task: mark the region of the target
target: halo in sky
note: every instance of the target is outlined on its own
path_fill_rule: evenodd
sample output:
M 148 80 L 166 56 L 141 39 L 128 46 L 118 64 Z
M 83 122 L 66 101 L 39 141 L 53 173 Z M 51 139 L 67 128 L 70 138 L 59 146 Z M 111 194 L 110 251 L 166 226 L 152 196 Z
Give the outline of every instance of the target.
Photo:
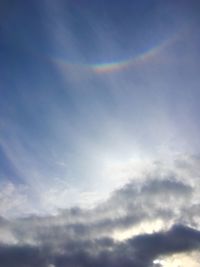
M 152 47 L 148 48 L 147 50 L 138 54 L 134 57 L 126 60 L 122 60 L 114 62 L 106 63 L 99 63 L 90 65 L 90 66 L 94 72 L 99 73 L 106 73 L 118 71 L 122 71 L 128 68 L 147 62 L 153 58 L 155 56 L 163 49 L 172 44 L 178 39 L 179 35 L 180 34 L 176 34 L 176 35 L 169 38 Z
M 53 62 L 54 63 L 64 67 L 81 68 L 81 69 L 90 71 L 99 74 L 115 72 L 122 71 L 127 69 L 149 61 L 155 56 L 159 54 L 162 50 L 168 47 L 178 40 L 182 34 L 182 30 L 181 32 L 174 34 L 168 38 L 167 38 L 163 41 L 161 41 L 157 44 L 154 46 L 152 46 L 134 56 L 127 59 L 115 61 L 100 63 L 87 64 L 79 63 L 72 63 L 62 58 L 54 57 L 50 56 L 50 57 Z

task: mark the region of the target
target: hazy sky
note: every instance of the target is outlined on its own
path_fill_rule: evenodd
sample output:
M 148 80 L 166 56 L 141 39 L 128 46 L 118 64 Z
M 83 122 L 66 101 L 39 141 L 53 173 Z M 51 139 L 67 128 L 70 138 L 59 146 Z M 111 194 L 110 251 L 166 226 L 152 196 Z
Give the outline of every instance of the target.
M 120 266 L 145 267 L 172 267 L 199 266 L 200 226 L 199 208 L 200 180 L 200 143 L 199 139 L 200 125 L 200 88 L 200 37 L 199 33 L 200 21 L 200 4 L 198 0 L 142 0 L 2 0 L 0 4 L 0 263 L 5 267 L 39 266 L 37 267 L 93 267 L 103 266 L 116 267 Z

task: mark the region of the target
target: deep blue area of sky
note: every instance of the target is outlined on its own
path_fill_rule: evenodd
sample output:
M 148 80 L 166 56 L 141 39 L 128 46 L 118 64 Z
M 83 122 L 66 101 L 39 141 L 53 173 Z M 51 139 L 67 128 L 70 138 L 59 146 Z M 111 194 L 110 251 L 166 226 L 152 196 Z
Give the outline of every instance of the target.
M 81 121 L 81 127 L 88 123 L 86 118 L 95 108 L 95 103 L 99 103 L 108 114 L 116 107 L 111 94 L 106 86 L 101 84 L 101 79 L 95 79 L 89 82 L 96 88 L 102 88 L 98 90 L 89 90 L 83 94 L 79 92 L 78 96 L 71 83 L 62 80 L 59 72 L 51 60 L 51 56 L 63 59 L 66 63 L 87 64 L 93 64 L 117 61 L 133 57 L 158 43 L 172 34 L 184 23 L 183 14 L 187 14 L 187 21 L 190 17 L 198 20 L 199 1 L 191 1 L 191 5 L 186 1 L 168 1 L 148 0 L 144 1 L 120 0 L 90 0 L 48 1 L 29 1 L 10 1 L 0 2 L 0 114 L 1 118 L 0 129 L 2 138 L 10 139 L 17 138 L 31 151 L 32 145 L 40 143 L 40 150 L 37 146 L 34 152 L 39 160 L 42 149 L 46 149 L 52 141 L 52 145 L 62 148 L 63 142 L 59 142 L 59 135 L 51 124 L 51 119 L 56 121 L 55 114 L 60 120 L 65 119 L 69 122 L 74 120 Z M 51 4 L 61 3 L 60 17 L 63 27 L 70 30 L 74 39 L 75 47 L 70 44 L 55 41 L 50 29 L 54 17 L 48 9 Z M 4 149 L 0 147 L 0 179 L 8 177 L 19 182 L 20 177 L 5 153 Z M 102 54 L 98 49 L 98 36 L 100 29 L 104 33 L 110 34 L 115 45 L 114 49 L 104 49 Z M 192 100 L 195 104 L 199 95 L 198 88 L 193 90 Z M 73 146 L 66 135 L 67 150 L 73 154 Z M 170 98 L 171 102 L 181 92 L 174 90 Z M 43 168 L 51 169 L 50 164 L 44 164 Z M 144 97 L 143 93 L 137 92 L 138 96 Z M 193 116 L 197 116 L 196 109 Z M 13 131 L 9 130 L 11 124 Z M 93 120 L 98 120 L 98 116 Z M 198 36 L 196 39 L 199 43 Z

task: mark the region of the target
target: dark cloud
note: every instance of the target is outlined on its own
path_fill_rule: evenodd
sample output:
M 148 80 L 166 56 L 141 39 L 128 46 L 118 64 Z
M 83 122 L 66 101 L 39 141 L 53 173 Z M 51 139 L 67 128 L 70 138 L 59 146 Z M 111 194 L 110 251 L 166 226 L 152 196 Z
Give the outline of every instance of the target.
M 53 264 L 57 267 L 64 267 L 73 266 L 82 267 L 103 266 L 108 267 L 129 266 L 139 267 L 150 266 L 155 258 L 166 255 L 170 255 L 175 253 L 186 252 L 199 249 L 200 245 L 200 231 L 181 225 L 174 225 L 170 230 L 149 234 L 142 234 L 131 238 L 124 242 L 119 243 L 115 242 L 110 238 L 106 238 L 94 240 L 88 240 L 84 242 L 76 242 L 66 243 L 60 248 L 56 250 L 50 246 L 40 245 L 36 246 L 20 245 L 0 245 L 0 261 L 3 267 L 30 267 L 34 266 L 43 267 Z
M 194 229 L 181 225 L 174 225 L 169 231 L 165 232 L 161 232 L 150 234 L 146 234 L 140 235 L 128 241 L 131 247 L 135 248 L 137 257 L 140 258 L 146 259 L 146 261 L 151 261 L 157 257 L 163 255 L 168 255 L 198 249 L 200 245 L 200 232 Z
M 45 264 L 46 258 L 45 254 L 41 252 L 39 248 L 35 247 L 27 246 L 28 245 L 24 246 L 0 246 L 0 260 L 1 266 L 10 267 L 23 267 L 28 266 L 26 267 L 39 266 L 37 267 L 48 266 Z

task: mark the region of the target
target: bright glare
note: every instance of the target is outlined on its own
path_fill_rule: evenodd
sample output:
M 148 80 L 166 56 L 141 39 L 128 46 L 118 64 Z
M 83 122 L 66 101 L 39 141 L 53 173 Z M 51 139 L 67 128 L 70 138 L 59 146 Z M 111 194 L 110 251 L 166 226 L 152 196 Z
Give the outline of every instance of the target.
M 155 264 L 159 264 L 163 267 L 198 267 L 200 266 L 199 257 L 200 256 L 199 253 L 195 252 L 194 253 L 186 254 L 182 253 L 178 254 L 174 254 L 173 256 L 161 258 L 160 259 L 156 259 L 152 262 Z
M 163 221 L 159 219 L 149 222 L 143 222 L 136 226 L 130 228 L 125 231 L 116 231 L 113 236 L 114 239 L 120 241 L 125 240 L 132 237 L 143 233 L 150 234 L 154 232 L 157 232 L 165 228 L 165 225 Z

